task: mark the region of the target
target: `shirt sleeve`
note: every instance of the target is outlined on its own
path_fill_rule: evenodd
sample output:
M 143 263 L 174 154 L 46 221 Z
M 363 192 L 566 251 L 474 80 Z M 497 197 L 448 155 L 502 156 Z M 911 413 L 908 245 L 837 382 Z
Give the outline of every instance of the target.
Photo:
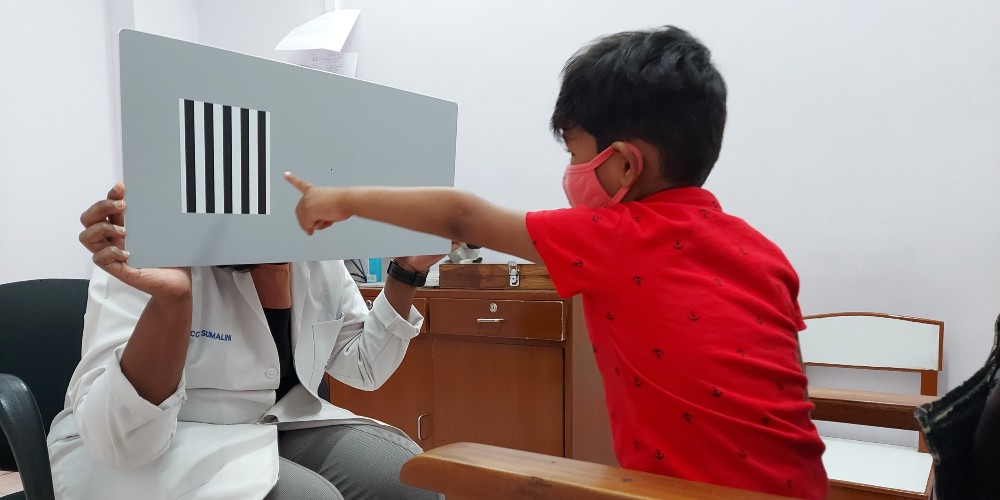
M 337 380 L 357 389 L 372 391 L 377 389 L 388 380 L 402 361 L 411 339 L 417 336 L 423 322 L 423 316 L 411 305 L 407 318 L 399 315 L 381 292 L 369 311 L 346 267 L 339 263 L 340 271 L 328 271 L 342 273 L 341 305 L 343 313 L 343 321 L 338 330 L 332 356 L 327 364 L 326 371 Z
M 82 346 L 83 355 L 68 389 L 67 402 L 71 406 L 78 431 L 89 453 L 98 461 L 120 469 L 135 468 L 152 462 L 166 450 L 175 432 L 181 404 L 186 398 L 183 374 L 176 391 L 158 405 L 154 405 L 140 396 L 120 369 L 120 360 L 126 344 L 148 299 L 148 295 L 131 288 L 97 268 L 91 279 Z
M 619 246 L 620 225 L 625 214 L 622 210 L 609 208 L 595 209 L 578 207 L 567 209 L 532 212 L 526 214 L 526 224 L 529 234 L 553 281 L 558 294 L 564 298 L 579 294 L 593 294 L 600 286 L 603 278 L 618 267 L 617 262 L 622 256 L 618 254 Z

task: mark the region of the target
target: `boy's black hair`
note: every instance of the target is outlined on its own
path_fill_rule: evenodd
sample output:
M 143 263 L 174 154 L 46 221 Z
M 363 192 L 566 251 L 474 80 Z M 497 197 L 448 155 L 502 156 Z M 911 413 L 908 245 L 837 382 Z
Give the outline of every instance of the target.
M 617 33 L 597 39 L 581 49 L 568 60 L 563 70 L 562 84 L 550 124 L 557 137 L 567 130 L 577 126 L 596 137 L 599 152 L 618 140 L 642 139 L 657 147 L 661 157 L 660 176 L 670 181 L 683 185 L 703 185 L 720 153 L 726 117 L 726 87 L 723 78 L 712 64 L 710 51 L 701 42 L 684 30 L 669 25 L 650 30 Z

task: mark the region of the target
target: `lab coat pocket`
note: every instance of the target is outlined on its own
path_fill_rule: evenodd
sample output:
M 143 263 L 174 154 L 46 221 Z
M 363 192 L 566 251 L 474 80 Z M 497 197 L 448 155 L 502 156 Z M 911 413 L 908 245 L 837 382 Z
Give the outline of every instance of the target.
M 344 315 L 342 314 L 336 319 L 317 323 L 312 326 L 312 335 L 311 363 L 310 378 L 307 387 L 314 392 L 321 380 L 328 362 L 331 357 L 333 350 L 344 323 Z

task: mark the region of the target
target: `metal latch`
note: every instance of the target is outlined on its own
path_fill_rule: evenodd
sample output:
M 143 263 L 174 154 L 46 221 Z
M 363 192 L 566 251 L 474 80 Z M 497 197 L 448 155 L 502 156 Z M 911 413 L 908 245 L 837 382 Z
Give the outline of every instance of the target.
M 517 263 L 514 261 L 508 261 L 509 286 L 514 287 L 519 287 L 519 272 Z

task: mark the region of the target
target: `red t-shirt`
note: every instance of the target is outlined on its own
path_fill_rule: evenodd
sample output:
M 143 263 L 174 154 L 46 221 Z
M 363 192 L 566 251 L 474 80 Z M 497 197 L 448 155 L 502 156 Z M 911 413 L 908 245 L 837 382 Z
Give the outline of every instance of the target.
M 826 498 L 827 478 L 821 459 L 824 447 L 808 414 L 814 405 L 805 398 L 806 379 L 798 357 L 797 332 L 805 328 L 797 302 L 798 277 L 779 248 L 739 218 L 724 213 L 712 193 L 698 187 L 664 190 L 640 200 L 600 209 L 578 208 L 527 213 L 527 229 L 561 297 L 581 294 L 586 322 L 603 382 L 617 458 L 623 467 L 711 483 L 802 498 Z

